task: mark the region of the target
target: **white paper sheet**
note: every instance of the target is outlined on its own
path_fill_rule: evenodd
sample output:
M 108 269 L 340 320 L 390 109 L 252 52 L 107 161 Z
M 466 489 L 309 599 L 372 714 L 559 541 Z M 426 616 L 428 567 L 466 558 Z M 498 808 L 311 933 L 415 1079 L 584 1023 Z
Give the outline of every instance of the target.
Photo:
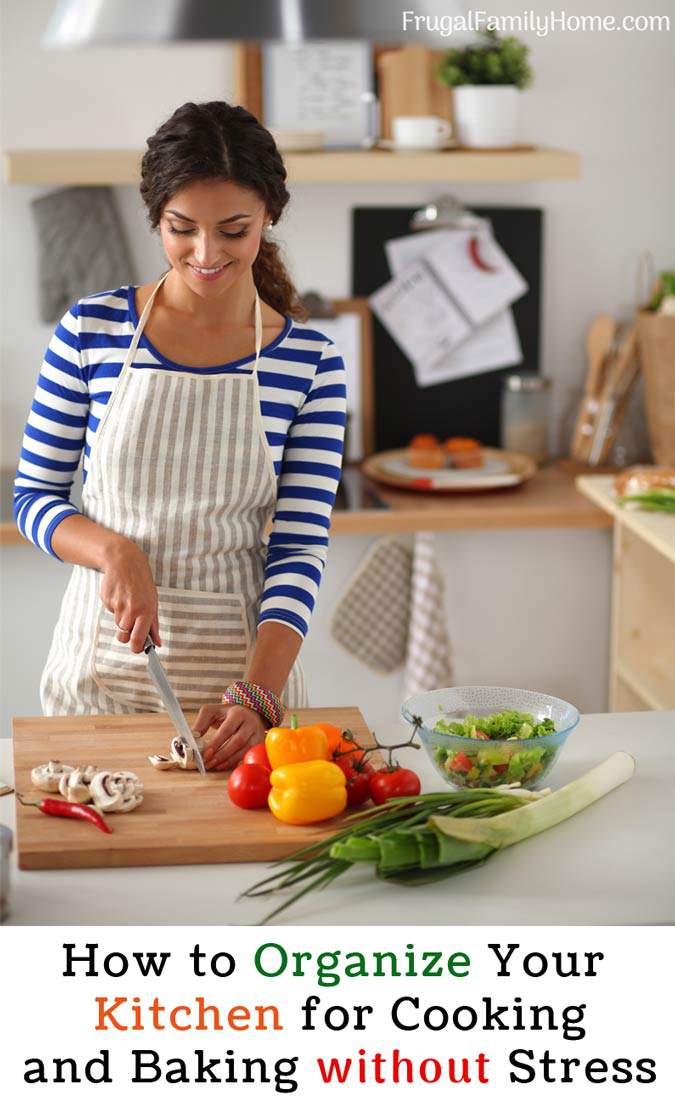
M 480 287 L 471 294 L 472 308 L 466 314 L 460 301 L 465 298 L 463 285 L 459 289 L 459 297 L 448 289 L 448 271 L 453 265 L 447 259 L 459 254 L 458 270 L 463 271 L 465 259 L 479 276 L 485 275 L 473 264 L 468 253 L 468 238 L 475 232 L 480 238 L 479 249 L 492 258 L 497 255 L 483 243 L 486 235 L 502 256 L 506 256 L 495 243 L 488 220 L 482 220 L 482 228 L 473 232 L 445 229 L 418 232 L 385 242 L 385 250 L 390 269 L 396 277 L 413 263 L 421 264 L 434 272 L 434 276 L 444 275 L 448 301 L 457 305 L 471 326 L 471 333 L 449 353 L 435 359 L 430 358 L 414 367 L 418 386 L 424 387 L 479 373 L 522 364 L 522 351 L 512 313 L 508 308 L 500 307 L 479 324 L 472 320 L 472 315 L 482 317 L 489 305 L 502 300 L 505 280 L 499 283 L 501 293 L 491 298 L 483 294 Z M 507 295 L 517 299 L 528 286 L 507 257 L 505 263 L 515 272 L 516 279 L 509 282 L 512 289 Z M 444 258 L 433 270 L 428 262 L 432 254 L 435 258 Z M 471 275 L 465 286 L 471 287 Z
M 418 262 L 407 267 L 401 274 L 394 277 L 368 298 L 374 312 L 413 365 L 418 384 L 424 386 L 422 381 L 428 365 L 442 360 L 470 334 L 471 328 L 425 265 Z
M 479 326 L 521 297 L 528 289 L 527 283 L 488 230 L 484 229 L 479 231 L 452 231 L 442 239 L 432 244 L 424 253 L 423 258 L 462 311 L 474 326 Z M 480 267 L 475 258 L 487 267 Z
M 435 362 L 428 362 L 416 369 L 415 374 L 418 386 L 425 387 L 501 368 L 514 367 L 522 363 L 522 351 L 511 309 L 508 308 L 473 331 L 471 335 L 448 355 Z
M 426 252 L 438 245 L 452 236 L 456 232 L 448 229 L 417 231 L 403 237 L 389 240 L 385 243 L 385 252 L 392 275 L 397 275 L 406 267 L 416 261 L 422 260 Z M 486 228 L 490 226 L 485 219 L 480 221 Z

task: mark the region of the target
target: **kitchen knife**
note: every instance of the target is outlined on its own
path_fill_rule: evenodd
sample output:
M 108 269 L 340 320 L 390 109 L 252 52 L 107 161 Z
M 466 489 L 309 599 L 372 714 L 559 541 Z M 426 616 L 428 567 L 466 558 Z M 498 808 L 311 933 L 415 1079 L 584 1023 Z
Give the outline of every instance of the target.
M 185 717 L 156 652 L 155 646 L 149 636 L 145 643 L 144 650 L 148 660 L 149 673 L 156 687 L 165 708 L 178 734 L 192 749 L 199 773 L 205 774 L 206 770 L 203 759 L 195 738 Z

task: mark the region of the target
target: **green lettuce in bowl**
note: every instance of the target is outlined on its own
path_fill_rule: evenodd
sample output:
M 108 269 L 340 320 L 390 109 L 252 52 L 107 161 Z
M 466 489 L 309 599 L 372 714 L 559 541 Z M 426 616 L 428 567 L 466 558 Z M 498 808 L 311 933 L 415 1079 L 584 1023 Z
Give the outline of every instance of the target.
M 517 784 L 531 789 L 540 786 L 552 767 L 568 734 L 578 724 L 579 714 L 575 707 L 561 699 L 531 691 L 494 687 L 457 687 L 417 694 L 403 704 L 403 716 L 412 724 L 419 724 L 418 735 L 438 773 L 450 784 L 457 787 L 490 787 L 507 784 Z

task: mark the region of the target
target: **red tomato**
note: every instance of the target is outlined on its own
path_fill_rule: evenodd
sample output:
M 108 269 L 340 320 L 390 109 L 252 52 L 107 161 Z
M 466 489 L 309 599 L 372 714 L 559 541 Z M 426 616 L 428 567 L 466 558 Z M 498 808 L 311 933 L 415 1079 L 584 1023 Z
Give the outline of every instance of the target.
M 345 775 L 347 782 L 347 804 L 351 807 L 361 806 L 370 796 L 370 779 L 373 773 L 374 769 L 368 761 L 361 761 L 357 755 L 341 755 L 334 760 Z
M 362 773 L 370 775 L 374 772 L 374 768 L 370 762 L 362 759 L 361 752 L 354 754 L 341 754 L 334 757 L 334 762 L 338 765 L 345 775 L 348 780 L 355 774 Z
M 364 771 L 354 771 L 351 775 L 347 777 L 347 805 L 350 807 L 358 807 L 365 803 L 370 797 L 370 779 L 372 775 L 372 771 Z
M 254 764 L 264 767 L 268 772 L 272 772 L 264 741 L 250 747 L 245 754 L 242 761 L 245 764 Z
M 379 770 L 370 775 L 370 794 L 375 804 L 379 805 L 395 797 L 414 796 L 420 793 L 421 786 L 419 778 L 415 772 L 407 768 L 395 767 L 397 768 Z
M 472 765 L 471 761 L 464 752 L 458 751 L 450 763 L 450 769 L 458 773 L 467 773 L 472 769 Z
M 228 783 L 228 791 L 230 799 L 236 806 L 246 809 L 254 809 L 266 807 L 268 795 L 270 791 L 270 773 L 268 769 L 257 763 L 241 763 L 231 774 Z
M 364 753 L 360 750 L 351 737 L 351 733 L 347 730 L 343 730 L 336 726 L 326 723 L 320 723 L 315 726 L 321 729 L 325 733 L 328 738 L 328 748 L 330 757 L 334 759 L 339 764 L 345 752 L 353 751 L 357 758 L 362 758 Z

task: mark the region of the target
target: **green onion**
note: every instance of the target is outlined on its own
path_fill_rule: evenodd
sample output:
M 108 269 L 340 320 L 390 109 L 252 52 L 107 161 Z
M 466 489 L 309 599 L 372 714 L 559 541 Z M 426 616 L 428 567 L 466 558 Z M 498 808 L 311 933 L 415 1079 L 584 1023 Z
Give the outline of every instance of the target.
M 407 885 L 422 884 L 447 878 L 484 862 L 496 852 L 566 820 L 631 778 L 636 764 L 631 756 L 619 751 L 575 781 L 556 791 L 529 792 L 511 784 L 487 789 L 464 789 L 452 792 L 422 794 L 415 798 L 394 798 L 374 811 L 368 810 L 349 816 L 343 829 L 319 843 L 313 843 L 274 865 L 277 871 L 249 888 L 243 896 L 252 897 L 303 886 L 264 918 L 262 924 L 277 916 L 313 889 L 324 887 L 359 862 L 375 863 L 377 877 Z
M 620 497 L 618 501 L 621 506 L 628 502 L 638 503 L 643 510 L 675 513 L 675 489 L 666 487 L 652 489 L 652 490 Z

